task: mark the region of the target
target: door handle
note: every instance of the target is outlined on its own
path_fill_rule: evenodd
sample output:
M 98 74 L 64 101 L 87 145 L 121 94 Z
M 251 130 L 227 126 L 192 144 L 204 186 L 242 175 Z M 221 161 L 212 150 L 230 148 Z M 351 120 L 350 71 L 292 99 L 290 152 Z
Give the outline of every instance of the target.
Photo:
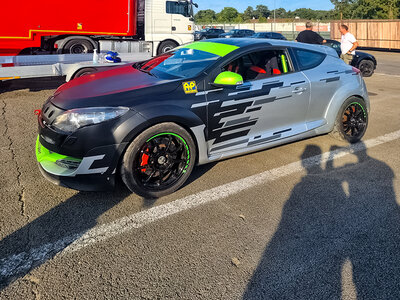
M 308 89 L 306 88 L 299 87 L 295 88 L 292 92 L 293 93 L 301 94 L 302 93 Z
M 174 25 L 172 28 L 172 31 L 176 31 L 176 27 Z

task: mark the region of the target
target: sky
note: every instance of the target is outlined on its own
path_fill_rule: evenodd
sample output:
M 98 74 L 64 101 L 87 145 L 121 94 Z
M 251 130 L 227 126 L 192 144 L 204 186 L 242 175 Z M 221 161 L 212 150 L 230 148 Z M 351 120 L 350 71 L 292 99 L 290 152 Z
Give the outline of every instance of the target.
M 270 10 L 274 10 L 274 0 L 231 0 L 227 1 L 219 0 L 193 0 L 193 2 L 197 3 L 199 6 L 198 10 L 208 9 L 212 9 L 217 12 L 221 11 L 225 6 L 235 7 L 239 12 L 243 12 L 248 6 L 253 6 L 254 9 L 256 5 L 261 4 L 268 6 Z M 330 0 L 310 0 L 306 1 L 302 0 L 298 1 L 288 0 L 275 0 L 276 8 L 282 7 L 288 10 L 294 10 L 298 8 L 308 8 L 315 9 L 328 10 L 334 8 Z

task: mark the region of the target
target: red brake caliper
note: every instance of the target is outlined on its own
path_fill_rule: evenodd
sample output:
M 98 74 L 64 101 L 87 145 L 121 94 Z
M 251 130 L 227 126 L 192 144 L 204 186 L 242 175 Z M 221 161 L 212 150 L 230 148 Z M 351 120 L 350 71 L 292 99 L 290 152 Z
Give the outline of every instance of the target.
M 148 163 L 149 155 L 148 155 L 144 153 L 145 154 L 142 154 L 141 162 L 140 166 L 142 167 L 147 165 Z M 141 170 L 144 174 L 146 172 L 146 168 L 142 168 Z M 148 147 L 145 151 L 147 151 L 145 152 L 149 151 Z

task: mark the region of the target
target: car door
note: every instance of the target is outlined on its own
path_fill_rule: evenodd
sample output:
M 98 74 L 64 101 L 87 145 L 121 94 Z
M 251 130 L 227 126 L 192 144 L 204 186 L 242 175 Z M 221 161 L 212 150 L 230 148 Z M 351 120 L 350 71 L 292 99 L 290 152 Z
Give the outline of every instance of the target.
M 206 94 L 206 98 L 208 106 L 208 113 L 207 134 L 209 155 L 232 151 L 237 151 L 238 149 L 264 145 L 273 141 L 306 131 L 305 121 L 308 109 L 310 94 L 309 82 L 301 72 L 295 72 L 288 51 L 284 49 L 274 49 L 275 53 L 281 58 L 279 69 L 281 73 L 264 78 L 245 78 L 243 85 L 235 86 L 214 87 L 212 82 L 219 73 L 230 68 L 237 61 L 242 60 L 243 69 L 239 70 L 234 67 L 229 70 L 239 73 L 246 73 L 257 63 L 254 58 L 254 54 L 259 54 L 260 50 L 244 54 L 236 58 L 217 69 L 209 76 Z M 282 65 L 285 60 L 286 71 Z

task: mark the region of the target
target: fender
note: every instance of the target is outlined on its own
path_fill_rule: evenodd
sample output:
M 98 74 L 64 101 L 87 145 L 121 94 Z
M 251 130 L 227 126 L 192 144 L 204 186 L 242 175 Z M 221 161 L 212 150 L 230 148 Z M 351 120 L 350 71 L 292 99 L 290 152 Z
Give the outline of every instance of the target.
M 365 101 L 367 107 L 366 108 L 369 113 L 370 109 L 370 105 L 368 93 L 363 79 L 360 76 L 358 80 L 361 80 L 363 88 L 361 90 L 358 88 L 353 88 L 356 86 L 360 86 L 354 84 L 353 80 L 348 80 L 345 85 L 338 89 L 330 101 L 325 113 L 324 117 L 327 122 L 327 124 L 320 128 L 316 129 L 317 134 L 322 134 L 330 132 L 333 128 L 339 111 L 345 100 L 350 97 L 355 96 L 361 98 Z M 354 76 L 354 80 L 357 80 L 355 75 L 348 75 L 350 76 Z

